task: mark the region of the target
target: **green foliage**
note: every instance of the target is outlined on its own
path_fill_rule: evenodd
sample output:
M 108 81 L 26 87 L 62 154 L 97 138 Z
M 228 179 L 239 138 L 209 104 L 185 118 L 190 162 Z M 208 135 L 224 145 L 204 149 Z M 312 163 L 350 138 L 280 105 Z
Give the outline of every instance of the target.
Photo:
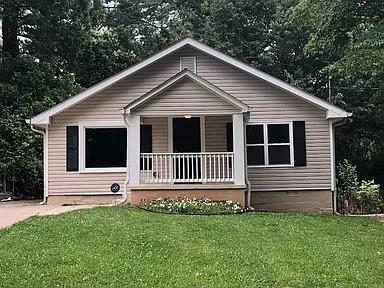
M 384 212 L 384 200 L 380 195 L 380 185 L 374 183 L 374 180 L 358 182 L 356 166 L 349 163 L 345 158 L 337 167 L 338 175 L 337 189 L 339 201 L 339 212 L 344 213 L 357 213 L 362 214 L 379 213 Z
M 171 1 L 149 0 L 140 1 L 132 0 L 111 1 L 107 0 L 18 0 L 10 1 L 0 0 L 0 18 L 3 22 L 3 35 L 11 34 L 12 39 L 4 38 L 3 48 L 10 47 L 12 51 L 1 51 L 0 95 L 1 121 L 0 135 L 1 169 L 16 181 L 16 190 L 21 192 L 27 184 L 41 178 L 41 137 L 31 132 L 23 120 L 65 99 L 83 87 L 88 87 L 141 60 L 186 36 L 191 36 L 251 65 L 300 87 L 353 113 L 352 119 L 343 127 L 337 129 L 336 153 L 338 160 L 346 158 L 357 165 L 357 171 L 360 179 L 373 179 L 384 186 L 384 92 L 384 0 L 282 0 L 244 0 L 238 1 L 216 0 Z M 327 85 L 329 76 L 331 76 L 331 96 Z
M 344 159 L 337 167 L 337 212 L 344 214 L 354 214 L 358 212 L 357 206 L 356 195 L 359 189 L 359 185 L 356 166 L 350 164 L 348 160 Z
M 8 72 L 3 70 L 9 68 L 9 63 L 14 63 L 13 71 L 6 81 L 0 82 L 0 123 L 0 173 L 7 175 L 8 182 L 13 184 L 8 186 L 14 193 L 28 197 L 36 197 L 41 195 L 42 191 L 42 137 L 31 130 L 25 120 L 63 100 L 77 92 L 80 88 L 74 81 L 73 76 L 57 72 L 50 63 L 38 62 L 31 58 L 27 57 L 19 57 L 15 59 L 7 59 L 3 58 L 4 64 L 0 70 L 0 74 L 4 75 Z
M 143 209 L 155 212 L 175 214 L 208 215 L 223 214 L 227 214 L 242 213 L 243 211 L 242 207 L 238 203 L 234 203 L 231 201 L 214 201 L 207 199 L 201 199 L 195 198 L 191 199 L 187 198 L 159 198 L 155 200 L 144 200 L 139 203 L 139 207 Z
M 357 193 L 359 189 L 359 184 L 357 174 L 356 166 L 350 164 L 348 160 L 344 159 L 338 166 L 337 168 L 338 174 L 338 180 L 337 184 L 338 192 L 339 194 L 344 196 L 353 195 Z
M 384 202 L 381 198 L 379 193 L 380 185 L 376 184 L 375 184 L 373 180 L 369 180 L 371 181 L 362 181 L 360 188 L 357 193 L 357 200 L 362 214 L 375 213 L 379 213 L 384 212 Z
M 303 24 L 311 28 L 313 32 L 305 48 L 308 54 L 315 54 L 327 57 L 329 61 L 326 69 L 330 71 L 334 75 L 360 75 L 376 73 L 382 71 L 384 67 L 384 3 L 380 0 L 373 0 L 369 1 L 361 0 L 340 0 L 336 1 L 328 0 L 301 0 L 294 10 L 291 18 L 298 23 Z
M 277 6 L 271 1 L 264 0 L 262 1 L 242 0 L 238 1 L 214 0 L 216 1 L 205 1 L 202 7 L 205 16 L 202 37 L 204 42 L 241 60 L 249 63 L 256 67 L 260 67 L 260 58 L 265 48 L 270 44 L 269 30 L 273 21 Z
M 384 1 L 380 0 L 367 1 L 363 0 L 300 0 L 297 5 L 293 7 L 290 19 L 295 25 L 305 28 L 309 33 L 309 38 L 304 47 L 304 52 L 310 59 L 314 57 L 323 64 L 318 67 L 320 77 L 332 76 L 332 90 L 331 101 L 354 114 L 345 127 L 338 128 L 336 147 L 338 159 L 347 158 L 357 165 L 360 179 L 370 179 L 375 178 L 378 183 L 384 184 L 384 173 L 382 169 L 384 161 L 384 144 L 382 140 L 384 136 L 384 92 Z

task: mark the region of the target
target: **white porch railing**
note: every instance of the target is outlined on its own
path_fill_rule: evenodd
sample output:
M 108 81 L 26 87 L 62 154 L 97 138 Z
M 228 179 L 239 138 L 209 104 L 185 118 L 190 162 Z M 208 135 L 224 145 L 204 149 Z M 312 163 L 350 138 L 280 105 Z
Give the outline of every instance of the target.
M 140 183 L 198 183 L 221 182 L 234 182 L 234 152 L 202 152 L 200 153 L 140 153 Z

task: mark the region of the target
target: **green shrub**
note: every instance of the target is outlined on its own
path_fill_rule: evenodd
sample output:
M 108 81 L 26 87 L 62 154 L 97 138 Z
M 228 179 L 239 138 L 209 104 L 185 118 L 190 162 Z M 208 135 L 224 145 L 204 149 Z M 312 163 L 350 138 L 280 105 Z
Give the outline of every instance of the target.
M 357 175 L 357 171 L 356 166 L 350 164 L 348 160 L 344 159 L 337 167 L 337 179 L 338 207 L 338 211 L 341 213 L 356 213 L 357 211 L 356 194 L 359 190 L 359 183 Z
M 379 213 L 384 212 L 384 200 L 380 195 L 380 189 L 379 185 L 374 183 L 374 180 L 368 181 L 363 181 L 359 184 L 356 167 L 348 162 L 345 158 L 337 167 L 338 173 L 338 181 L 337 185 L 338 199 L 338 211 L 341 213 L 365 214 L 374 213 Z
M 374 179 L 369 181 L 362 181 L 359 191 L 358 191 L 356 196 L 358 204 L 360 211 L 362 214 L 373 213 L 379 213 L 383 211 L 383 203 L 381 198 L 380 197 L 379 189 L 380 187 L 379 185 L 374 183 Z
M 143 209 L 155 212 L 175 214 L 192 214 L 203 215 L 224 214 L 228 214 L 241 213 L 245 210 L 237 203 L 230 201 L 214 201 L 207 199 L 201 199 L 195 198 L 191 199 L 185 198 L 159 198 L 155 200 L 143 200 L 139 203 L 139 207 Z
M 359 190 L 359 183 L 357 175 L 357 171 L 356 166 L 350 164 L 348 160 L 344 159 L 338 166 L 337 168 L 338 172 L 338 193 L 345 196 L 354 194 L 358 192 Z

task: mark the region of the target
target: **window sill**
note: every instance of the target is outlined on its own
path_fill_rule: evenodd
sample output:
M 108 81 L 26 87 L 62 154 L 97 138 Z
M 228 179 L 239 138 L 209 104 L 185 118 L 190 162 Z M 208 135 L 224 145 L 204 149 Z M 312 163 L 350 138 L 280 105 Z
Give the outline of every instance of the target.
M 86 168 L 82 170 L 79 171 L 79 173 L 85 173 L 83 174 L 90 173 L 125 173 L 127 170 L 127 168 L 123 167 L 119 168 Z
M 279 165 L 247 165 L 247 168 L 294 168 L 295 166 L 291 164 L 283 164 Z

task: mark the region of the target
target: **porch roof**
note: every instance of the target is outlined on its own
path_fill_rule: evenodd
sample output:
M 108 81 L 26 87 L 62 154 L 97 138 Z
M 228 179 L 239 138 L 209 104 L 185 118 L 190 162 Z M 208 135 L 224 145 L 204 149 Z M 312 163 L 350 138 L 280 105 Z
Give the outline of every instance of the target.
M 208 81 L 194 73 L 186 69 L 184 69 L 168 79 L 150 91 L 144 94 L 124 107 L 124 113 L 128 114 L 134 111 L 143 106 L 151 100 L 155 98 L 164 92 L 182 81 L 187 79 L 193 82 L 217 97 L 227 103 L 237 111 L 240 112 L 249 112 L 249 107 L 245 104 L 233 96 L 222 90 Z

